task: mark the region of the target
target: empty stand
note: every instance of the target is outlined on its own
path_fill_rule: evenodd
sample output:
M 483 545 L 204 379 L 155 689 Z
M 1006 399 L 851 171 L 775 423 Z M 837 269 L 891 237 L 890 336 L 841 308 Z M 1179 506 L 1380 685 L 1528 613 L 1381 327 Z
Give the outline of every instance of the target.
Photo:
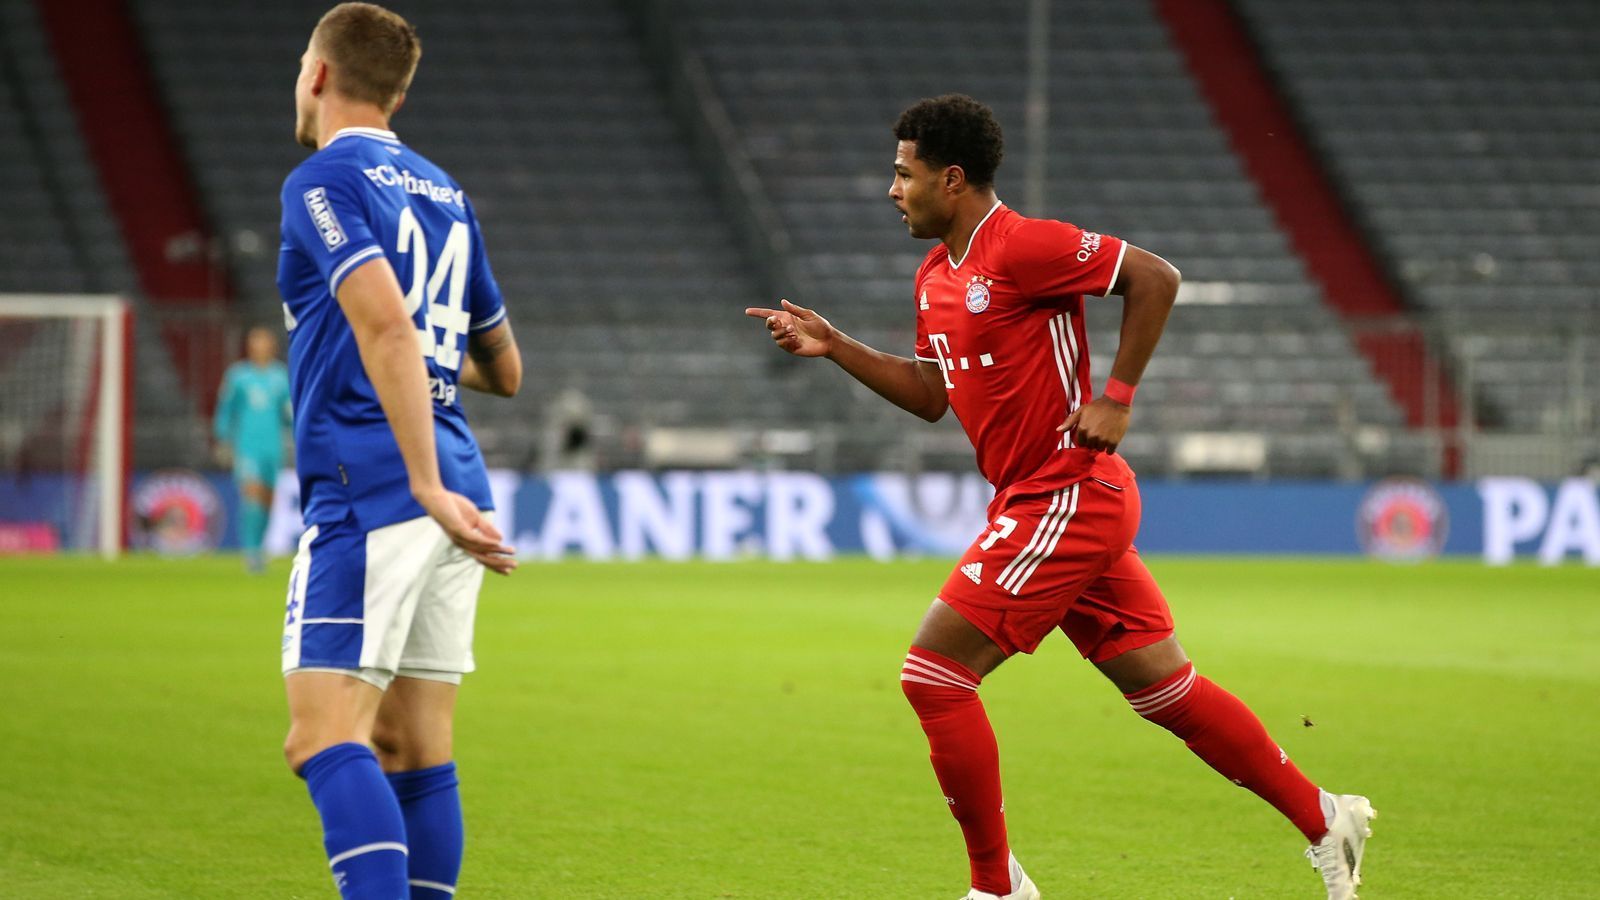
M 0 0 L 0 177 L 7 188 L 0 193 L 0 292 L 49 293 L 117 293 L 134 300 L 135 356 L 135 409 L 132 453 L 137 465 L 156 465 L 204 461 L 203 440 L 197 440 L 194 411 L 171 364 L 150 306 L 141 299 L 125 244 L 80 133 L 78 122 L 32 0 Z
M 1284 475 L 1345 473 L 1343 431 L 1357 425 L 1399 427 L 1401 416 L 1316 291 L 1214 124 L 1149 4 L 1091 0 L 1053 4 L 1046 214 L 1124 237 L 1172 260 L 1186 275 L 1185 295 L 1141 390 L 1140 410 L 1126 452 L 1147 470 L 1169 470 L 1175 432 L 1260 431 L 1273 447 L 1267 469 Z M 1008 130 L 1008 155 L 997 186 L 1003 200 L 1021 202 L 1027 5 L 1019 0 L 985 4 L 982 10 L 896 0 L 872 4 L 821 0 L 688 0 L 695 32 L 724 98 L 822 296 L 812 299 L 845 328 L 891 339 L 886 349 L 910 350 L 910 280 L 928 245 L 909 239 L 887 197 L 894 146 L 891 127 L 900 110 L 920 98 L 956 90 L 990 103 Z M 1116 300 L 1090 300 L 1097 384 L 1109 370 L 1120 305 Z M 817 381 L 815 396 L 832 398 L 848 392 Z M 1426 468 L 1424 455 L 1404 465 Z
M 1243 0 L 1238 5 L 1314 135 L 1328 166 L 1342 182 L 1370 234 L 1453 358 L 1483 424 L 1523 431 L 1591 431 L 1600 417 L 1600 356 L 1591 349 L 1600 319 L 1600 61 L 1600 6 L 1584 0 L 1422 0 L 1418 2 Z
M 511 402 L 476 403 L 476 427 L 496 464 L 528 462 L 548 399 L 569 386 L 586 392 L 620 435 L 654 424 L 723 420 L 724 401 L 754 391 L 766 360 L 750 359 L 753 375 L 697 376 L 751 349 L 729 337 L 755 292 L 735 241 L 652 80 L 622 10 L 612 4 L 559 0 L 529 5 L 478 0 L 411 12 L 424 47 L 418 76 L 394 126 L 403 139 L 453 174 L 472 198 L 529 367 L 523 393 Z M 160 82 L 215 219 L 229 242 L 236 278 L 251 321 L 277 320 L 275 276 L 282 180 L 309 152 L 294 144 L 292 92 L 300 54 L 327 2 L 292 2 L 262 6 L 199 0 L 153 0 L 134 4 Z

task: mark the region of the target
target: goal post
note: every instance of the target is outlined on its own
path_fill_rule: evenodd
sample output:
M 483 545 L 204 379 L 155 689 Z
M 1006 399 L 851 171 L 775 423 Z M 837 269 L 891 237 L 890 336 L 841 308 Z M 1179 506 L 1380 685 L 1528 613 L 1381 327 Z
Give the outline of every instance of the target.
M 124 543 L 132 364 L 130 307 L 124 298 L 106 295 L 0 294 L 0 431 L 0 490 L 9 498 L 0 512 L 0 526 L 46 530 L 47 543 L 68 551 L 93 552 L 115 559 Z

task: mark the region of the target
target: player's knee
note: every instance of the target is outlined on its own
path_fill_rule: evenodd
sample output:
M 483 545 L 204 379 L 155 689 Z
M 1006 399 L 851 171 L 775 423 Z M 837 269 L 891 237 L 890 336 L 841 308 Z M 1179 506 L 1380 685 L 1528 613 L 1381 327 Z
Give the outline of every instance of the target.
M 292 772 L 298 774 L 305 763 L 321 749 L 304 728 L 291 726 L 283 744 L 283 751 L 286 763 Z
M 402 730 L 381 722 L 374 725 L 371 742 L 383 770 L 387 772 L 412 770 L 421 767 L 416 764 L 416 748 L 408 742 Z
M 371 742 L 377 755 L 381 760 L 387 757 L 397 757 L 401 755 L 404 745 L 403 737 L 399 730 L 380 720 L 374 726 L 371 738 Z
M 390 772 L 415 770 L 440 765 L 452 759 L 451 735 L 448 726 L 433 729 L 423 738 L 411 731 L 380 722 L 375 724 L 372 734 L 371 743 L 383 769 Z
M 905 659 L 900 675 L 900 683 L 903 693 L 912 707 L 922 714 L 934 709 L 974 698 L 981 680 L 975 673 L 953 661 L 913 646 Z
M 297 722 L 292 722 L 283 746 L 284 759 L 291 770 L 298 775 L 305 763 L 322 751 L 341 743 L 367 743 L 365 736 L 348 728 L 335 726 L 324 722 Z

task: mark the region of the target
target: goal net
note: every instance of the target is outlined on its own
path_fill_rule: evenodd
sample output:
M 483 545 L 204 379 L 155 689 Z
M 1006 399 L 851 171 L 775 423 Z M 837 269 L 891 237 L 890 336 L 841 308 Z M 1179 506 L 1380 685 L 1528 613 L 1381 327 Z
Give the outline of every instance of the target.
M 65 550 L 98 552 L 109 558 L 119 554 L 123 535 L 129 401 L 128 306 L 117 297 L 0 294 L 0 552 Z

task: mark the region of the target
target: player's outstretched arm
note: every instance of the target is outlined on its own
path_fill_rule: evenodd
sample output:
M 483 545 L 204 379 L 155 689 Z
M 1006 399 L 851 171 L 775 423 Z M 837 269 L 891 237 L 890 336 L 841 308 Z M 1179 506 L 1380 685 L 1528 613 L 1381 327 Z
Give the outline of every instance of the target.
M 944 390 L 942 376 L 936 365 L 878 351 L 846 335 L 814 311 L 783 300 L 780 309 L 751 307 L 744 310 L 747 316 L 763 319 L 772 337 L 779 347 L 797 356 L 810 357 L 826 356 L 863 384 L 896 405 L 930 422 L 940 420 L 948 408 L 948 398 Z
M 404 308 L 404 298 L 389 262 L 380 255 L 356 268 L 340 283 L 337 299 L 355 335 L 363 366 L 374 387 L 405 463 L 413 496 L 459 546 L 491 570 L 504 574 L 514 569 L 517 563 L 497 530 L 466 497 L 445 489 L 439 472 L 431 398 L 414 325 Z
M 508 319 L 485 332 L 472 334 L 468 339 L 467 350 L 459 381 L 462 386 L 473 390 L 505 397 L 512 397 L 518 392 L 522 378 L 522 365 L 519 348 L 516 343 Z
M 1128 386 L 1125 398 L 1131 400 L 1132 387 L 1137 386 L 1164 330 L 1165 323 L 1175 302 L 1181 276 L 1178 270 L 1159 256 L 1128 245 L 1116 283 L 1110 292 L 1122 295 L 1124 299 L 1120 338 L 1109 380 Z M 1103 395 L 1075 410 L 1057 430 L 1064 431 L 1076 430 L 1076 442 L 1080 447 L 1114 452 L 1126 433 L 1131 407 L 1126 403 Z

